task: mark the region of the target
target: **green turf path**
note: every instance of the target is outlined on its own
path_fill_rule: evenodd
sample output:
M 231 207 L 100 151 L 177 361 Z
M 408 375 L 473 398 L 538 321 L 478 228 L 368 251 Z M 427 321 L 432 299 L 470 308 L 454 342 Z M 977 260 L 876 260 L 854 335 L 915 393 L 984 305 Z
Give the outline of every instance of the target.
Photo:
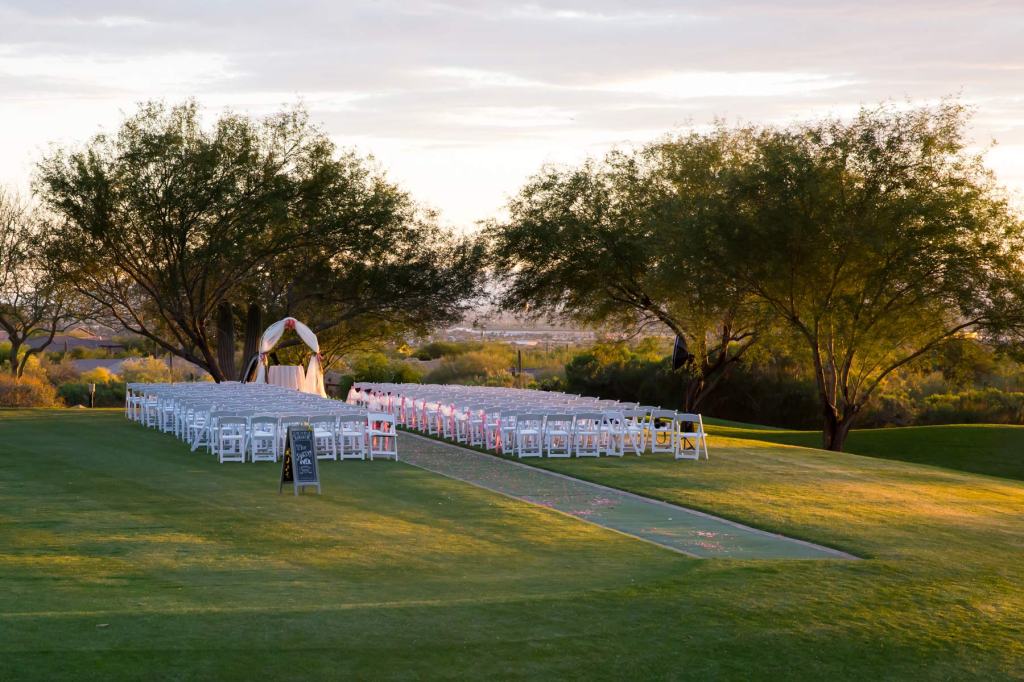
M 713 437 L 710 467 L 658 457 L 550 462 L 541 465 L 863 556 L 865 561 L 696 560 L 539 507 L 392 461 L 325 463 L 323 496 L 278 495 L 276 464 L 220 464 L 166 436 L 128 423 L 116 411 L 0 412 L 0 680 L 631 679 L 956 679 L 1019 679 L 1024 655 L 1024 484 L 907 463 Z
M 399 448 L 402 460 L 424 469 L 573 516 L 698 558 L 779 559 L 821 559 L 854 558 L 846 553 L 752 528 L 703 513 L 583 481 L 516 462 L 411 434 L 401 434 Z M 678 461 L 675 466 L 710 466 L 705 462 Z

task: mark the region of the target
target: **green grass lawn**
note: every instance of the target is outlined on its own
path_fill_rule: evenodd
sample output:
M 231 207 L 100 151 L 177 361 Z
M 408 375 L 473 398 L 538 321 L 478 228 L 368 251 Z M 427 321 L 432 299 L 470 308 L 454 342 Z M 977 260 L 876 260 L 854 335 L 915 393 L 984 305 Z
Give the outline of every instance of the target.
M 845 450 L 858 454 L 943 467 L 963 471 L 1024 480 L 1024 426 L 1000 425 L 943 425 L 930 426 L 853 430 L 849 436 Z M 821 434 L 817 431 L 788 430 L 709 419 L 707 428 L 711 433 L 740 438 L 816 448 L 821 447 Z
M 1012 679 L 1024 670 L 1024 484 L 899 462 L 721 438 L 712 439 L 712 462 L 673 462 L 662 457 L 541 462 L 546 467 L 696 507 L 868 557 L 862 561 L 770 561 L 696 560 L 554 513 L 390 461 L 323 465 L 324 496 L 277 495 L 277 465 L 221 465 L 165 436 L 128 424 L 115 412 L 0 411 L 0 679 L 337 679 L 436 678 L 605 679 Z

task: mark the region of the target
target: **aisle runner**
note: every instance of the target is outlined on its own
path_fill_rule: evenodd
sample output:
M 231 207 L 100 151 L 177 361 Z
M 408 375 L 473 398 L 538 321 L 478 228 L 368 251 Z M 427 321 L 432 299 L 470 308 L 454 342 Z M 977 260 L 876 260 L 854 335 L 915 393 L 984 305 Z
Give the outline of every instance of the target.
M 590 522 L 699 558 L 778 559 L 850 559 L 855 558 L 840 551 L 759 530 L 713 516 L 518 463 L 403 432 L 400 436 L 401 460 L 417 467 L 528 502 L 560 511 Z

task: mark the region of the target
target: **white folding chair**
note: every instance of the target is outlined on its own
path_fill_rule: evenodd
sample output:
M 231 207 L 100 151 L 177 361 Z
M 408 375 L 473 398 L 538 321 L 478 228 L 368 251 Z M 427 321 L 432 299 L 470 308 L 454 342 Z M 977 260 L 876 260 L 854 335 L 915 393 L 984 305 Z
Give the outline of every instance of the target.
M 210 417 L 212 408 L 208 405 L 196 406 L 191 412 L 191 416 L 186 424 L 186 439 L 191 445 L 191 450 L 194 451 L 204 444 L 208 449 L 211 445 L 210 440 Z
M 656 409 L 651 411 L 650 428 L 652 453 L 676 453 L 678 444 L 677 416 L 676 411 Z
M 611 411 L 605 412 L 601 427 L 601 453 L 607 456 L 623 457 L 625 451 L 626 431 L 626 420 L 622 412 Z
M 484 433 L 484 448 L 488 450 L 498 451 L 501 439 L 501 412 L 499 408 L 489 407 L 484 410 L 484 421 L 483 425 Z
M 675 455 L 675 459 L 688 459 L 699 460 L 702 450 L 706 460 L 709 460 L 707 445 L 707 436 L 704 429 L 701 415 L 689 413 L 678 414 L 677 421 L 679 428 L 677 437 L 678 441 L 678 448 Z
M 603 413 L 577 413 L 575 416 L 572 441 L 573 454 L 577 457 L 597 457 L 601 455 Z
M 499 438 L 499 449 L 502 455 L 507 455 L 516 456 L 516 428 L 518 416 L 523 413 L 513 410 L 503 410 L 500 415 Z
M 244 462 L 247 446 L 247 418 L 238 416 L 218 416 L 216 424 L 214 442 L 214 449 L 220 463 L 231 462 Z
M 550 458 L 565 457 L 571 457 L 572 451 L 574 418 L 570 414 L 552 413 L 545 416 L 544 437 L 545 455 Z
M 265 461 L 277 462 L 278 454 L 278 418 L 273 416 L 265 415 L 250 417 L 249 424 L 249 458 L 250 462 Z
M 397 439 L 394 416 L 383 413 L 368 413 L 367 418 L 368 425 L 367 436 L 369 448 L 369 455 L 372 462 L 376 457 L 391 458 L 398 461 Z
M 315 456 L 319 459 L 326 459 L 337 460 L 337 415 L 317 415 L 311 417 L 309 421 L 310 425 L 313 429 L 313 447 Z
M 338 454 L 340 460 L 351 459 L 366 460 L 367 417 L 362 414 L 345 414 L 338 417 Z
M 544 416 L 540 414 L 526 413 L 517 415 L 515 425 L 515 455 L 521 458 L 528 457 L 543 457 L 543 436 Z
M 627 409 L 622 412 L 625 421 L 624 426 L 624 449 L 629 448 L 638 456 L 642 455 L 647 449 L 648 433 L 648 425 L 649 411 L 642 409 Z

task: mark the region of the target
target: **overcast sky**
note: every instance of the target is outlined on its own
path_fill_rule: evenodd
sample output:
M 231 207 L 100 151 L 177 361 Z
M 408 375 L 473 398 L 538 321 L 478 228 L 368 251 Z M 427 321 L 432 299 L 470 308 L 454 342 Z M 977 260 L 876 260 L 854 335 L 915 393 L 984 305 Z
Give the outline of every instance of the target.
M 959 1 L 931 0 L 810 0 L 662 2 L 656 0 L 518 3 L 508 0 L 495 2 L 178 0 L 161 2 L 90 0 L 0 2 L 0 183 L 26 188 L 34 163 L 50 143 L 75 142 L 115 125 L 142 100 L 196 98 L 213 113 L 227 107 L 259 115 L 301 101 L 338 143 L 375 155 L 393 178 L 460 228 L 495 214 L 526 177 L 546 162 L 574 162 L 617 145 L 639 144 L 670 131 L 723 118 L 732 122 L 781 122 L 830 113 L 842 115 L 885 99 L 924 103 L 952 93 L 977 108 L 973 130 L 979 146 L 998 141 L 987 160 L 1007 185 L 1024 191 L 1024 0 Z

